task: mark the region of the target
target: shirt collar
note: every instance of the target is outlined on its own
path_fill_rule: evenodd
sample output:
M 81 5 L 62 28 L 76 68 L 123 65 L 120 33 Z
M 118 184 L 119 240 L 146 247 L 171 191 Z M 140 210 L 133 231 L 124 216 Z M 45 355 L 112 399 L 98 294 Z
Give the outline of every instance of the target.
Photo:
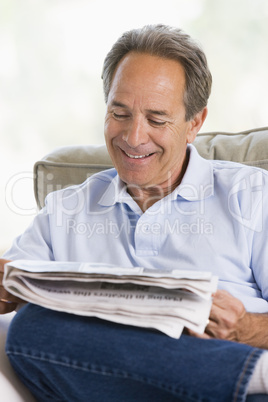
M 214 186 L 213 167 L 211 162 L 201 157 L 193 145 L 188 145 L 187 150 L 189 153 L 189 160 L 187 168 L 180 185 L 168 196 L 171 200 L 175 200 L 179 196 L 189 201 L 195 201 L 207 198 L 214 194 Z M 103 195 L 99 201 L 99 205 L 106 206 L 111 206 L 117 203 L 132 203 L 132 197 L 127 193 L 126 185 L 117 174 L 111 181 Z
M 117 203 L 118 202 L 122 203 L 124 202 L 128 202 L 132 198 L 128 193 L 126 188 L 126 184 L 121 180 L 118 174 L 116 174 L 116 175 L 111 181 L 103 195 L 100 199 L 98 203 L 99 205 L 106 206 L 111 206 Z
M 174 192 L 178 197 L 178 195 L 189 201 L 195 201 L 202 200 L 209 197 L 214 194 L 214 183 L 213 166 L 211 162 L 201 157 L 193 145 L 188 145 L 187 150 L 189 153 L 189 160 L 187 168 L 181 182 Z
M 214 182 L 213 167 L 212 162 L 201 157 L 198 153 L 196 149 L 193 145 L 188 145 L 187 150 L 189 153 L 189 159 L 187 168 L 185 173 L 180 184 L 174 191 L 172 194 L 172 199 L 174 199 L 178 196 L 190 201 L 195 201 L 205 199 L 209 197 L 214 194 Z

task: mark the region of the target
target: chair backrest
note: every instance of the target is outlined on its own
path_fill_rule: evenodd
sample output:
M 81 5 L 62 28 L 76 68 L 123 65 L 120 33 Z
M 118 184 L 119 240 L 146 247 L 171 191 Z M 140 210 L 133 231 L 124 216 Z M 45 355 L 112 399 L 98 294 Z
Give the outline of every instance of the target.
M 81 146 L 70 146 L 57 148 L 35 164 L 34 169 L 34 185 L 36 201 L 39 208 L 43 207 L 45 198 L 49 192 L 61 189 L 74 184 L 80 184 L 87 178 L 93 174 L 103 170 L 111 168 L 113 166 L 105 145 L 97 146 L 89 145 Z M 207 159 L 229 160 L 259 167 L 268 170 L 268 127 L 250 130 L 237 133 L 215 132 L 198 134 L 194 144 L 201 156 Z

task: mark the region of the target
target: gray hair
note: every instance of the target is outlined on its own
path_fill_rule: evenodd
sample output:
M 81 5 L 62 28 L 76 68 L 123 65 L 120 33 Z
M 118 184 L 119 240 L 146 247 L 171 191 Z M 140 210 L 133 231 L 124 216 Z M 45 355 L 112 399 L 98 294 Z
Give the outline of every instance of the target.
M 125 32 L 115 43 L 105 58 L 102 73 L 105 102 L 107 102 L 108 97 L 114 73 L 118 64 L 127 53 L 133 51 L 141 53 L 146 53 L 156 56 L 177 61 L 183 66 L 185 72 L 186 86 L 184 93 L 184 102 L 186 113 L 185 117 L 186 121 L 190 120 L 206 106 L 211 91 L 212 77 L 208 67 L 206 56 L 203 51 L 197 43 L 193 41 L 191 37 L 179 29 L 160 24 L 158 25 L 148 25 L 140 29 L 136 29 Z

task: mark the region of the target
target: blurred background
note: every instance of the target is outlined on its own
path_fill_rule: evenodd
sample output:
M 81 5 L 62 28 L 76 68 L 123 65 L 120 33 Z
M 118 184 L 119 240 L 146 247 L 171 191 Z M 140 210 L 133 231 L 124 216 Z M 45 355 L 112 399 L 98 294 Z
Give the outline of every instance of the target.
M 77 144 L 103 144 L 103 121 L 105 110 L 102 88 L 101 73 L 103 60 L 113 43 L 124 31 L 151 23 L 163 23 L 182 28 L 201 44 L 206 53 L 213 76 L 213 89 L 209 104 L 209 114 L 202 131 L 240 131 L 268 125 L 268 0 L 136 0 L 132 2 L 119 0 L 0 0 L 0 170 L 0 252 L 10 246 L 12 239 L 23 231 L 37 212 L 32 187 L 32 168 L 34 163 L 56 147 Z

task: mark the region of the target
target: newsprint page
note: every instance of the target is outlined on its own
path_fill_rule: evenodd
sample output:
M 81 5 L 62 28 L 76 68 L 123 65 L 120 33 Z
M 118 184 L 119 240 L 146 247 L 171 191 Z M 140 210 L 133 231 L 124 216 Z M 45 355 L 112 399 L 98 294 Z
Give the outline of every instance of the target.
M 162 270 L 156 270 L 139 267 L 127 268 L 106 264 L 79 263 L 75 262 L 16 260 L 5 265 L 5 273 L 3 283 L 6 290 L 25 301 L 40 305 L 47 308 L 79 315 L 96 317 L 118 323 L 150 328 L 158 330 L 173 338 L 179 338 L 185 327 L 202 334 L 207 324 L 212 302 L 212 295 L 217 289 L 218 278 L 207 271 Z

